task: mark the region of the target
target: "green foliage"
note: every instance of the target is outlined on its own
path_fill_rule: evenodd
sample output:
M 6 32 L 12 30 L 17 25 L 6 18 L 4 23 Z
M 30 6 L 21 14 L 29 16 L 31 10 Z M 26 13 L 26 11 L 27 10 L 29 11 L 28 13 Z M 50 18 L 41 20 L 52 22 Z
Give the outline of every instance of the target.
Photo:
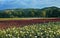
M 45 7 L 47 8 L 39 9 L 15 9 L 5 10 L 1 10 L 0 13 L 0 18 L 13 18 L 18 17 L 16 18 L 25 17 L 60 17 L 60 8 L 54 7 Z
M 18 27 L 17 29 L 17 27 L 11 28 L 0 30 L 0 38 L 60 38 L 60 22 L 55 22 L 57 23 L 52 22 L 54 23 L 50 22 L 49 23 L 37 24 L 30 25 L 22 27 Z

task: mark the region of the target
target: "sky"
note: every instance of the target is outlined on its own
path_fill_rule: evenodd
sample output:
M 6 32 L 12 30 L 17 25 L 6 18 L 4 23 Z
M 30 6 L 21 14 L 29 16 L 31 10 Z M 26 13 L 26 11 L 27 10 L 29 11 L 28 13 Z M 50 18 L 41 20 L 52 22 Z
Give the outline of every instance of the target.
M 0 9 L 7 9 L 20 8 L 39 8 L 40 9 L 45 7 L 49 7 L 53 6 L 60 7 L 60 0 L 0 0 Z

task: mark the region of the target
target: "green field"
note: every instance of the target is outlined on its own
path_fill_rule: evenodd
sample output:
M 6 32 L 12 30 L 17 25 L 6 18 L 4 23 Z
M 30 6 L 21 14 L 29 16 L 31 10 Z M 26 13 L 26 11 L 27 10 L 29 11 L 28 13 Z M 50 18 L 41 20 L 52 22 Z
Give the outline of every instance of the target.
M 36 19 L 57 19 L 55 18 L 0 18 L 0 22 L 2 20 L 25 20 Z
M 29 25 L 22 27 L 21 27 L 15 28 L 17 27 L 11 28 L 0 30 L 0 38 L 60 38 L 60 22 L 48 22 L 50 23 L 46 23 L 36 24 Z

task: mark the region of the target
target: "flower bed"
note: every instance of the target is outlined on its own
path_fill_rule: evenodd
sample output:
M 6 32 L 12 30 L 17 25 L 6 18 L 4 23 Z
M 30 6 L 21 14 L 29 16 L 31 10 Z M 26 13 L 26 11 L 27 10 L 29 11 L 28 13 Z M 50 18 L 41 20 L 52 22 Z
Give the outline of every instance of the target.
M 57 23 L 51 22 L 47 23 L 39 24 L 28 25 L 23 27 L 17 27 L 19 28 L 16 27 L 5 29 L 0 30 L 0 38 L 60 38 L 60 22 L 55 22 Z

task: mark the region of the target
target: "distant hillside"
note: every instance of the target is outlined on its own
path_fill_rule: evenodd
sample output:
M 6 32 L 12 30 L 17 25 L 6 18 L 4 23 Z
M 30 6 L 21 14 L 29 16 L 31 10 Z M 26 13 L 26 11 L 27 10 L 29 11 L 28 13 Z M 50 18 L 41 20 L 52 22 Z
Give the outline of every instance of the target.
M 60 17 L 60 8 L 56 7 L 45 7 L 47 8 L 39 9 L 12 9 L 0 10 L 0 18 L 15 18 L 18 17 L 16 18 L 28 17 Z

